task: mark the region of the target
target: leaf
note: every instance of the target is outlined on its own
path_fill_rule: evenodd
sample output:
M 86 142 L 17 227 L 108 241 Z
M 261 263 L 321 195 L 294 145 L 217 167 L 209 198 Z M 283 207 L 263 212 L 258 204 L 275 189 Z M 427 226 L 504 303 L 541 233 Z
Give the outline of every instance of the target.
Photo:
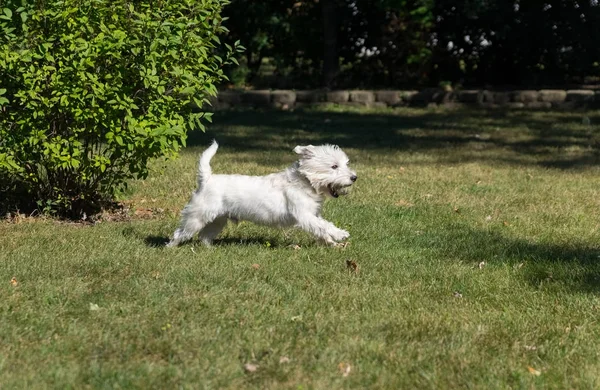
M 138 217 L 145 218 L 151 218 L 153 215 L 153 210 L 149 208 L 139 208 L 135 210 L 134 215 Z
M 348 269 L 356 273 L 357 271 L 358 273 L 359 268 L 356 262 L 348 259 L 347 261 L 346 259 L 346 265 Z
M 98 311 L 100 309 L 99 305 L 98 305 L 94 303 L 89 303 L 89 310 L 92 311 Z
M 246 372 L 251 373 L 256 372 L 258 369 L 258 365 L 250 363 L 245 363 L 243 367 Z
M 409 208 L 414 206 L 414 204 L 408 201 L 401 199 L 395 203 L 396 206 Z
M 12 277 L 10 281 L 10 282 L 13 287 L 16 287 L 18 285 L 18 281 L 17 281 L 16 277 Z
M 534 375 L 535 376 L 540 376 L 542 372 L 530 366 L 527 367 L 527 368 L 530 374 Z
M 289 363 L 290 361 L 289 357 L 285 356 L 281 356 L 283 357 L 280 357 L 279 362 L 281 364 Z
M 259 269 L 260 267 L 260 265 L 255 263 L 254 265 L 253 263 L 251 267 L 254 269 Z
M 348 377 L 351 371 L 351 365 L 347 363 L 343 362 L 342 362 L 338 364 L 338 368 L 340 372 L 341 372 L 343 377 Z

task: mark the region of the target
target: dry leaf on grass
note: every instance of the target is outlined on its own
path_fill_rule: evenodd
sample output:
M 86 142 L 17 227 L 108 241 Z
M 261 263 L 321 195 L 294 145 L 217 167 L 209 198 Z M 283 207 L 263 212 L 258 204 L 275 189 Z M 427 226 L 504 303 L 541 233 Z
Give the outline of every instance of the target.
M 258 365 L 250 363 L 245 363 L 243 367 L 246 372 L 252 373 L 257 371 L 258 367 Z
M 463 297 L 461 293 L 459 291 L 455 291 L 453 294 L 455 298 L 461 298 Z
M 94 303 L 90 303 L 89 306 L 89 310 L 92 311 L 98 311 L 100 309 L 99 305 L 98 305 Z
M 289 363 L 290 361 L 289 357 L 285 356 L 281 356 L 279 362 L 280 364 Z
M 483 269 L 486 264 L 484 261 L 480 262 L 478 265 L 479 269 Z
M 255 263 L 254 265 L 253 263 L 251 267 L 254 269 L 259 269 L 260 267 L 260 265 Z
M 350 373 L 351 369 L 351 365 L 347 363 L 344 362 L 340 362 L 338 366 L 339 371 L 341 372 L 344 377 L 347 377 Z
M 414 204 L 410 202 L 403 199 L 399 200 L 400 201 L 395 202 L 395 205 L 401 207 L 413 207 L 414 205 Z
M 354 272 L 358 272 L 359 268 L 356 262 L 352 260 L 348 259 L 347 261 L 346 259 L 346 265 L 348 269 Z
M 134 211 L 134 215 L 137 217 L 144 218 L 150 218 L 153 216 L 153 212 L 152 209 L 148 208 L 139 208 Z
M 453 209 L 455 213 L 460 213 L 460 209 L 458 207 L 454 207 L 454 209 Z
M 530 366 L 527 367 L 528 370 L 532 375 L 539 376 L 541 375 L 541 371 L 538 370 Z
M 292 249 L 297 250 L 301 249 L 301 246 L 297 244 L 292 244 L 288 246 L 288 247 Z
M 162 208 L 138 208 L 133 212 L 136 217 L 149 219 L 154 217 L 157 215 L 164 214 L 165 210 Z
M 16 277 L 12 277 L 10 282 L 12 286 L 16 287 L 18 285 L 18 281 L 17 281 Z
M 505 221 L 503 221 L 503 225 L 506 226 L 510 226 L 509 222 Z

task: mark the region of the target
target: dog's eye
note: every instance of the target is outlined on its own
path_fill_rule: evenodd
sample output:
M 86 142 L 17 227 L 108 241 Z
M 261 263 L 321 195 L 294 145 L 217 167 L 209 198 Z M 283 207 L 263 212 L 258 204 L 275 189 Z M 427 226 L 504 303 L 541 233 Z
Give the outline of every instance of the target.
M 338 165 L 334 165 L 330 168 L 335 169 L 339 168 L 338 167 Z

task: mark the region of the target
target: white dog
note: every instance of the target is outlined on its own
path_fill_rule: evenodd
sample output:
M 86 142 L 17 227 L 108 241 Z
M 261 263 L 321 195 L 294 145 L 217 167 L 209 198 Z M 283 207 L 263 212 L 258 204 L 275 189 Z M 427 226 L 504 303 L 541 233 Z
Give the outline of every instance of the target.
M 336 198 L 357 180 L 356 173 L 348 168 L 348 156 L 337 146 L 328 145 L 318 146 L 296 146 L 293 151 L 300 155 L 300 159 L 284 171 L 264 176 L 226 175 L 212 175 L 210 161 L 217 151 L 218 145 L 215 140 L 209 148 L 202 153 L 199 164 L 198 179 L 198 187 L 183 210 L 180 225 L 167 246 L 175 246 L 182 242 L 191 239 L 196 232 L 205 244 L 209 245 L 225 226 L 228 220 L 246 220 L 265 225 L 278 227 L 297 226 L 310 233 L 332 246 L 348 238 L 350 234 L 319 216 L 326 194 Z

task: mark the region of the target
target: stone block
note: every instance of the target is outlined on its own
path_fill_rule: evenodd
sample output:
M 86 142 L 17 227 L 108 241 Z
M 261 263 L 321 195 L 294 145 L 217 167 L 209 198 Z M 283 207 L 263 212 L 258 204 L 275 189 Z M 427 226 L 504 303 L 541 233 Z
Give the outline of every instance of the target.
M 478 101 L 479 90 L 462 90 L 457 92 L 457 97 L 459 102 L 466 103 L 477 103 Z
M 566 90 L 566 97 L 565 101 L 570 102 L 585 103 L 592 102 L 594 98 L 594 91 L 590 90 Z
M 349 97 L 350 95 L 348 91 L 344 91 L 340 90 L 338 91 L 331 91 L 326 93 L 326 101 L 332 103 L 345 103 L 349 101 Z
M 242 102 L 254 106 L 269 106 L 271 102 L 271 92 L 267 90 L 256 90 L 252 91 L 247 91 L 243 93 L 242 98 Z
M 563 102 L 566 100 L 567 92 L 564 90 L 541 90 L 540 89 L 539 94 L 540 101 L 545 102 L 555 103 L 556 102 Z
M 286 90 L 275 90 L 270 93 L 272 103 L 291 106 L 296 102 L 296 94 L 294 91 Z
M 221 102 L 231 104 L 240 104 L 242 101 L 242 92 L 238 91 L 221 91 L 219 92 L 218 93 L 218 101 Z
M 511 98 L 510 93 L 506 92 L 494 92 L 493 95 L 493 102 L 499 105 L 505 105 L 511 101 Z
M 480 90 L 478 91 L 477 100 L 477 104 L 482 106 L 487 105 L 493 105 L 494 103 L 494 96 L 493 92 L 486 90 Z
M 402 91 L 393 91 L 384 90 L 380 91 L 376 91 L 375 96 L 376 94 L 376 102 L 382 102 L 389 106 L 396 106 L 402 102 Z
M 300 91 L 296 91 L 296 102 L 303 103 L 309 103 L 320 102 L 325 101 L 326 96 L 324 92 L 320 90 L 304 90 Z
M 349 100 L 352 102 L 363 103 L 371 103 L 375 101 L 375 96 L 373 92 L 371 91 L 365 91 L 358 90 L 354 91 L 351 91 L 349 96 Z
M 539 92 L 534 90 L 520 90 L 512 92 L 512 101 L 515 102 L 521 102 L 525 103 L 538 101 L 539 99 Z
M 405 104 L 409 104 L 413 101 L 414 97 L 418 95 L 419 92 L 418 91 L 410 90 L 403 90 L 405 91 L 400 91 L 400 95 L 402 100 Z
M 505 104 L 504 103 L 504 107 L 511 109 L 521 109 L 525 107 L 526 106 L 525 103 L 521 102 L 509 102 Z
M 552 104 L 551 102 L 547 102 L 539 101 L 537 102 L 531 102 L 525 103 L 525 105 L 527 108 L 536 109 L 547 109 L 552 108 Z

